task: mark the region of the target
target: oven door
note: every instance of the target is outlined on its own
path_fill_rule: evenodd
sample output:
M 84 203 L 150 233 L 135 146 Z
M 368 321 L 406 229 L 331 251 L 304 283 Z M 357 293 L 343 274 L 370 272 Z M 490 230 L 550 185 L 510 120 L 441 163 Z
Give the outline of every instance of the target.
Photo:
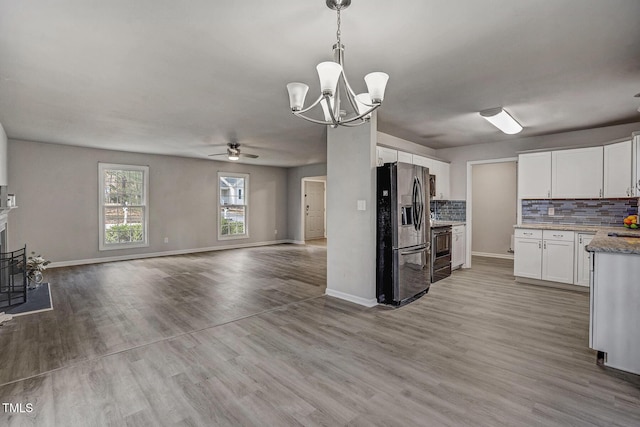
M 452 234 L 450 230 L 448 231 L 434 232 L 433 236 L 432 249 L 435 258 L 445 256 L 450 254 L 451 250 L 452 238 Z

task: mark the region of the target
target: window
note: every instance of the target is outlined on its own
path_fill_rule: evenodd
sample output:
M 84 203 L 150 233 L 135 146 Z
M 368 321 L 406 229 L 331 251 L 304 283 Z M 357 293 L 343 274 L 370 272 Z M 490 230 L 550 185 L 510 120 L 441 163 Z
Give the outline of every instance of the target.
M 248 230 L 247 215 L 248 201 L 246 195 L 248 194 L 249 174 L 237 174 L 222 172 L 218 172 L 218 179 L 219 212 L 218 221 L 218 239 L 248 238 Z
M 149 170 L 148 166 L 127 165 L 99 163 L 99 209 L 100 223 L 99 250 L 106 250 L 148 246 L 148 178 Z

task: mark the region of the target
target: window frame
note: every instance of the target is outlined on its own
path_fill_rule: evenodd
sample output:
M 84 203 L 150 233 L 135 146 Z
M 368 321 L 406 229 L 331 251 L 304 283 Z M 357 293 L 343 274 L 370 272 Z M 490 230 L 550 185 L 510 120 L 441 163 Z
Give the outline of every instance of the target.
M 149 232 L 148 228 L 149 222 L 149 166 L 109 163 L 98 162 L 98 182 L 99 236 L 99 251 L 104 251 L 125 249 L 145 247 L 149 247 Z M 143 208 L 144 215 L 143 222 L 143 241 L 139 242 L 107 244 L 105 241 L 105 210 L 104 195 L 105 189 L 104 174 L 106 170 L 143 171 L 143 191 L 142 204 L 133 206 Z
M 218 240 L 224 240 L 247 239 L 249 238 L 249 196 L 250 174 L 230 172 L 218 171 L 217 176 L 217 227 Z M 244 234 L 224 235 L 222 233 L 222 215 L 221 211 L 224 206 L 222 203 L 222 191 L 220 183 L 222 177 L 243 178 L 244 182 L 243 192 L 244 196 L 244 204 L 240 205 L 226 205 L 229 206 L 244 206 Z

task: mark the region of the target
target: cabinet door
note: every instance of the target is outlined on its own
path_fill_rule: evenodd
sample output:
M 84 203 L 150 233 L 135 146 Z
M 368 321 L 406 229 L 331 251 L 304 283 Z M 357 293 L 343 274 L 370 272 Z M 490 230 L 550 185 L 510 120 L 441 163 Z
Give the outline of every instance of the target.
M 632 174 L 632 142 L 631 140 L 604 146 L 604 198 L 629 197 L 633 195 L 631 186 Z
M 436 195 L 433 199 L 440 200 L 446 200 L 450 199 L 450 164 L 445 162 L 434 160 L 430 167 L 430 174 L 436 175 Z
M 388 147 L 377 146 L 377 156 L 378 162 L 377 160 L 378 167 L 385 163 L 389 163 L 398 161 L 398 151 L 393 149 L 387 148 Z
M 539 152 L 519 155 L 518 162 L 518 198 L 523 199 L 546 199 L 551 197 L 551 152 Z
M 577 237 L 576 252 L 575 256 L 576 260 L 575 284 L 582 286 L 589 286 L 590 276 L 590 253 L 586 251 L 585 247 L 590 243 L 593 238 L 593 234 L 578 234 Z
M 428 158 L 423 156 L 417 155 L 413 154 L 415 155 L 412 155 L 412 164 L 417 165 L 425 167 L 430 168 L 431 163 L 431 159 Z
M 452 268 L 458 267 L 464 264 L 465 260 L 465 253 L 466 249 L 465 240 L 465 226 L 456 226 L 452 235 L 453 240 L 452 249 Z
M 399 151 L 398 150 L 397 155 L 398 156 L 397 161 L 400 162 L 412 164 L 413 162 L 413 155 L 409 153 Z
M 542 240 L 540 239 L 514 238 L 514 276 L 516 276 L 537 279 L 541 279 L 542 261 Z
M 543 240 L 542 269 L 542 279 L 545 280 L 573 284 L 574 282 L 574 241 L 569 241 Z
M 437 162 L 440 163 L 439 168 L 439 174 L 437 178 L 438 187 L 437 190 L 437 194 L 440 199 L 448 200 L 451 198 L 450 193 L 450 164 L 445 162 Z
M 600 198 L 603 194 L 602 190 L 603 182 L 603 147 L 593 147 L 552 152 L 552 198 Z
M 635 132 L 633 139 L 633 150 L 632 159 L 633 163 L 632 182 L 632 186 L 634 190 L 634 194 L 636 197 L 640 197 L 640 132 Z

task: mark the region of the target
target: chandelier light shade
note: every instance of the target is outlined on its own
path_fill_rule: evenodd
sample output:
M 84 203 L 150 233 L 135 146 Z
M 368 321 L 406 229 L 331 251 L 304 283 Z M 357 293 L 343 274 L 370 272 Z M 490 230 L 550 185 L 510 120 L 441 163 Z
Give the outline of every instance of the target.
M 298 111 L 302 109 L 304 102 L 305 98 L 309 88 L 306 84 L 294 82 L 287 85 L 288 93 L 289 91 L 290 104 L 292 111 Z
M 367 74 L 364 78 L 371 100 L 371 102 L 382 103 L 383 100 L 387 82 L 389 77 L 386 73 L 380 72 L 374 72 Z
M 523 127 L 507 112 L 501 107 L 494 108 L 481 111 L 478 113 L 493 125 L 506 134 L 516 134 L 523 130 Z
M 340 126 L 356 126 L 368 122 L 373 111 L 380 107 L 384 99 L 385 90 L 389 78 L 388 74 L 381 72 L 374 72 L 367 74 L 364 78 L 368 93 L 356 95 L 349 84 L 344 68 L 344 46 L 341 42 L 341 33 L 340 29 L 341 21 L 340 12 L 351 4 L 351 0 L 326 0 L 327 7 L 337 12 L 337 43 L 333 46 L 334 60 L 320 63 L 316 67 L 319 77 L 321 94 L 315 101 L 305 108 L 304 103 L 309 86 L 303 83 L 296 82 L 287 84 L 291 111 L 295 115 L 311 122 L 335 127 Z M 325 120 L 316 119 L 305 114 L 316 107 L 319 103 Z M 340 103 L 345 97 L 347 102 Z
M 342 72 L 342 66 L 336 62 L 329 61 L 323 62 L 317 65 L 317 70 L 320 82 L 321 87 L 321 91 L 323 95 L 333 96 L 335 92 L 340 75 Z

